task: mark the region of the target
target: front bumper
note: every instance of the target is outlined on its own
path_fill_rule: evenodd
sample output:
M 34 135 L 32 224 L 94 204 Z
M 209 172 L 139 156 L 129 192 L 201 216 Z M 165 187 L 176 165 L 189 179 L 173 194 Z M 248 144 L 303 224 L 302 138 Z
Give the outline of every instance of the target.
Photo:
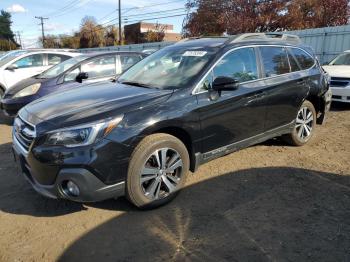
M 332 87 L 331 85 L 330 89 L 331 88 L 333 94 L 332 97 L 332 101 L 343 102 L 345 102 L 350 103 L 350 87 Z
M 47 197 L 52 198 L 66 199 L 78 202 L 95 202 L 118 197 L 125 194 L 125 182 L 123 181 L 117 183 L 107 184 L 103 183 L 98 177 L 89 170 L 83 167 L 74 167 L 64 166 L 59 168 L 54 180 L 47 183 L 41 178 L 44 176 L 49 174 L 41 173 L 46 170 L 38 167 L 38 162 L 33 162 L 33 156 L 24 149 L 13 135 L 13 152 L 16 161 L 19 165 L 23 175 L 37 192 Z M 67 181 L 73 181 L 79 188 L 80 193 L 77 197 L 69 194 L 66 188 Z M 41 162 L 41 167 L 45 167 L 48 165 Z M 44 184 L 39 182 L 38 179 L 42 180 Z M 49 173 L 50 169 L 46 169 Z
M 34 100 L 29 97 L 25 97 L 23 98 L 14 99 L 12 98 L 5 98 L 1 99 L 0 104 L 0 108 L 4 113 L 6 116 L 14 118 L 17 114 L 20 109 L 32 101 Z

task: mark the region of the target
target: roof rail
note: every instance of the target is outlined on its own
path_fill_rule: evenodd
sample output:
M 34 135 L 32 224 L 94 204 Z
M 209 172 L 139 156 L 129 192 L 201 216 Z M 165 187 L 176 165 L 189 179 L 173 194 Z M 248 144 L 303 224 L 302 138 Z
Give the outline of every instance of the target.
M 271 40 L 288 42 L 291 43 L 295 44 L 299 44 L 301 43 L 301 39 L 296 35 L 280 33 L 246 33 L 244 34 L 238 35 L 235 37 L 233 39 L 230 43 L 236 43 L 241 41 L 258 40 L 263 40 L 267 41 Z
M 22 49 L 22 50 L 35 52 L 36 51 L 46 51 L 63 52 L 79 52 L 75 49 L 59 48 L 29 48 L 25 49 Z
M 197 36 L 184 38 L 176 42 L 177 43 L 187 42 L 187 41 L 200 39 L 205 38 L 214 38 L 212 39 L 219 38 L 226 39 L 230 37 L 231 36 L 214 36 L 208 35 L 210 36 L 206 35 L 199 35 L 201 36 Z

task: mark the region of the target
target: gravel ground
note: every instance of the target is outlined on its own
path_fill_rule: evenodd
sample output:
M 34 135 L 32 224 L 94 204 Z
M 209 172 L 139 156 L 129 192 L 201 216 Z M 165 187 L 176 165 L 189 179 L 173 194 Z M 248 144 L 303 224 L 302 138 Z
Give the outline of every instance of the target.
M 12 158 L 10 127 L 0 123 L 0 261 L 102 261 L 317 261 L 350 261 L 350 105 L 335 105 L 330 113 L 326 125 L 318 127 L 315 137 L 305 147 L 291 147 L 276 139 L 242 150 L 204 165 L 195 173 L 190 175 L 186 188 L 172 203 L 153 211 L 138 211 L 123 198 L 92 204 L 83 204 L 47 199 L 35 193 L 18 172 Z

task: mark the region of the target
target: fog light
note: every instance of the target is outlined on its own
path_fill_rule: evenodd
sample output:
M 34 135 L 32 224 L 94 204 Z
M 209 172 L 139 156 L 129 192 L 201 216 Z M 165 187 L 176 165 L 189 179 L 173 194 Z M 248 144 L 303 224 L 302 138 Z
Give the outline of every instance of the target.
M 79 196 L 80 192 L 79 188 L 74 182 L 70 181 L 68 181 L 66 185 L 66 188 L 68 192 L 67 192 L 70 196 L 74 196 L 75 197 Z

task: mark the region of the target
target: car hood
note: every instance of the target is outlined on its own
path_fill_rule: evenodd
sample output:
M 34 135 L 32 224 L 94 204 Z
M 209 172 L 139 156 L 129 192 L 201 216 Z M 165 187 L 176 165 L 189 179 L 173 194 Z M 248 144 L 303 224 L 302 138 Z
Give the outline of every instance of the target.
M 40 126 L 42 124 L 48 125 L 52 128 L 59 128 L 82 124 L 96 121 L 110 117 L 114 117 L 120 114 L 124 114 L 135 109 L 150 106 L 154 106 L 159 103 L 166 100 L 172 94 L 173 90 L 163 90 L 138 87 L 115 83 L 109 83 L 105 82 L 100 84 L 85 86 L 71 90 L 57 93 L 43 97 L 29 104 L 20 111 L 19 115 L 32 124 Z
M 323 69 L 332 77 L 345 77 L 350 78 L 350 66 L 342 65 L 334 65 L 330 66 L 323 66 Z

